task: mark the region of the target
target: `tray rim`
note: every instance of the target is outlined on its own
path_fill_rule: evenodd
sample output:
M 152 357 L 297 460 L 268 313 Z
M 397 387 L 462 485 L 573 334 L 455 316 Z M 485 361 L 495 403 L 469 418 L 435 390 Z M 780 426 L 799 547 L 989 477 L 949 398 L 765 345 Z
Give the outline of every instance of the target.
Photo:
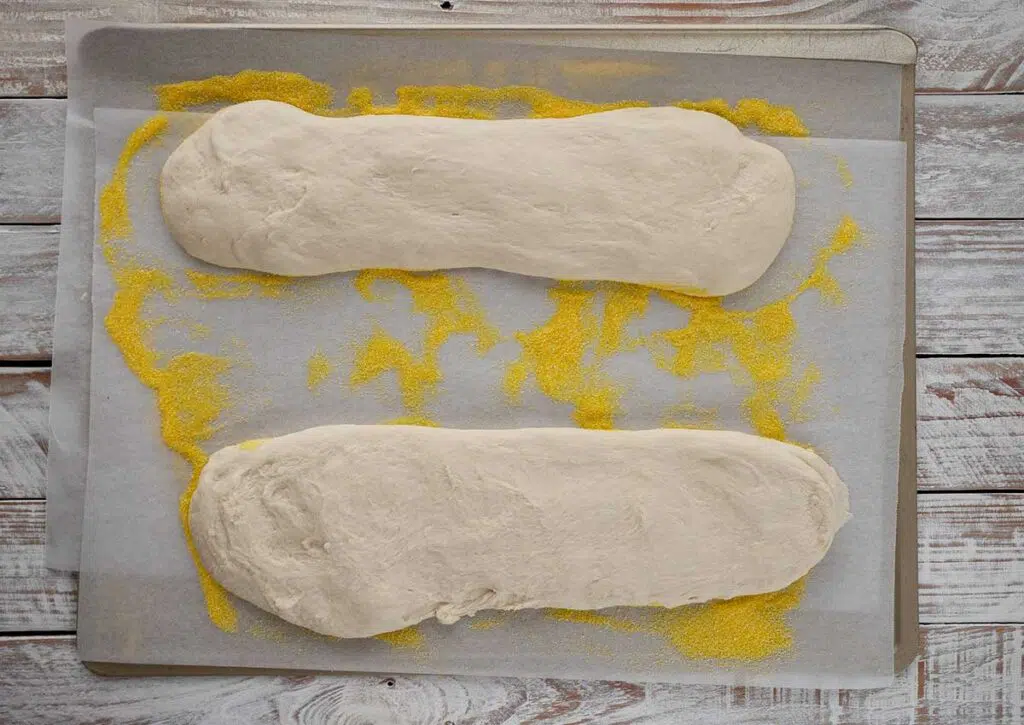
M 74 19 L 67 21 L 68 45 L 78 42 L 92 32 L 108 29 L 165 30 L 175 29 L 208 31 L 245 29 L 280 31 L 300 30 L 326 32 L 342 30 L 359 33 L 389 35 L 413 33 L 472 35 L 485 35 L 497 33 L 540 34 L 549 42 L 564 42 L 566 34 L 582 37 L 590 34 L 611 42 L 605 49 L 639 49 L 654 51 L 851 61 L 912 65 L 917 59 L 917 45 L 913 38 L 902 31 L 886 26 L 866 24 L 696 24 L 668 23 L 655 25 L 643 23 L 546 24 L 542 23 L 461 24 L 451 21 L 435 23 L 349 23 L 327 24 L 289 23 L 126 23 Z M 668 49 L 635 44 L 637 40 L 654 40 L 655 36 L 670 36 L 693 46 Z M 737 42 L 753 43 L 754 47 L 736 47 Z M 628 48 L 622 43 L 631 40 Z

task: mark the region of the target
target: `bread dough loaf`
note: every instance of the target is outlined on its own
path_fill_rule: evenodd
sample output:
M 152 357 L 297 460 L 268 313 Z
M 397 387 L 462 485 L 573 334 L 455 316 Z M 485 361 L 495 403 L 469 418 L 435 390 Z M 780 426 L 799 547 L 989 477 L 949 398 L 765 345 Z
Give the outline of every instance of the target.
M 448 624 L 482 609 L 560 608 L 589 609 L 631 605 L 677 605 L 778 590 L 802 576 L 823 557 L 848 515 L 848 491 L 833 469 L 818 456 L 800 447 L 737 432 L 684 430 L 594 431 L 576 429 L 460 430 L 405 426 L 339 425 L 313 428 L 252 445 L 231 446 L 214 453 L 202 472 L 190 511 L 194 542 L 209 573 L 231 592 L 295 624 L 337 637 L 364 637 L 402 628 L 432 617 Z
M 733 124 L 713 114 L 670 107 L 621 110 L 566 119 L 484 121 L 410 116 L 318 117 L 281 102 L 253 101 L 222 109 L 182 143 L 167 160 L 161 174 L 161 207 L 174 239 L 192 256 L 219 265 L 297 277 L 380 267 L 414 270 L 480 267 L 527 275 L 579 280 L 616 280 L 681 288 L 707 295 L 726 295 L 749 286 L 767 270 L 790 234 L 796 204 L 793 169 L 780 151 L 743 135 Z

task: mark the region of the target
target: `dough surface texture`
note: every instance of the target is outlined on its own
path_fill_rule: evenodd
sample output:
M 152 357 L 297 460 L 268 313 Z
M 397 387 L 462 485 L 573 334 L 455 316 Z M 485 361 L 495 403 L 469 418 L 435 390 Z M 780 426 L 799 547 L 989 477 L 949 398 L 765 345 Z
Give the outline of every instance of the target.
M 406 627 L 432 617 L 448 624 L 483 609 L 564 608 L 588 610 L 615 606 L 678 605 L 779 590 L 796 580 L 822 559 L 848 515 L 848 491 L 833 469 L 816 454 L 796 446 L 738 432 L 667 429 L 640 431 L 594 431 L 575 429 L 462 430 L 383 425 L 339 425 L 313 428 L 251 445 L 225 447 L 213 455 L 202 472 L 190 511 L 194 541 L 206 568 L 227 590 L 294 624 L 337 637 L 365 637 Z
M 751 285 L 768 269 L 790 235 L 795 209 L 795 176 L 781 151 L 743 135 L 733 124 L 713 114 L 670 107 L 626 109 L 565 119 L 471 120 L 408 116 L 318 117 L 281 102 L 253 101 L 224 108 L 183 141 L 165 163 L 160 177 L 162 211 L 173 237 L 190 255 L 217 265 L 291 276 L 308 276 L 370 268 L 422 270 L 480 267 L 527 275 L 576 280 L 613 280 L 678 288 L 697 294 L 726 295 Z

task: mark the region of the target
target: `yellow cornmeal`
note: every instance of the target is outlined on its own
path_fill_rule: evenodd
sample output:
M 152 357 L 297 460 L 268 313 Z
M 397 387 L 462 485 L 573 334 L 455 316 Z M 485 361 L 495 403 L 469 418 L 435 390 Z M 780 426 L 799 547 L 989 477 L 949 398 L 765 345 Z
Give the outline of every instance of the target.
M 498 118 L 503 108 L 527 107 L 529 118 L 565 118 L 626 108 L 649 107 L 647 102 L 630 100 L 607 103 L 595 103 L 563 97 L 541 88 L 525 86 L 506 86 L 491 88 L 468 86 L 405 86 L 397 89 L 395 105 L 375 105 L 370 88 L 357 88 L 350 92 L 345 108 L 334 111 L 330 115 L 428 115 L 489 120 Z M 670 104 L 685 109 L 705 111 L 720 116 L 740 127 L 754 127 L 768 134 L 802 137 L 810 134 L 792 107 L 773 104 L 761 99 L 741 99 L 733 106 L 721 98 L 702 101 L 681 100 Z
M 847 162 L 844 158 L 837 156 L 836 161 L 837 172 L 844 187 L 848 189 L 854 184 L 854 178 Z
M 789 648 L 792 643 L 792 635 L 785 621 L 785 614 L 796 607 L 803 595 L 805 580 L 801 578 L 783 590 L 766 594 L 739 597 L 670 609 L 635 608 L 630 619 L 586 610 L 549 609 L 546 615 L 557 620 L 600 627 L 626 633 L 662 636 L 676 651 L 689 658 L 752 661 L 762 659 Z
M 385 421 L 386 424 L 397 425 L 404 425 L 430 427 L 440 427 L 438 423 L 424 416 L 406 415 L 408 416 L 402 416 Z
M 312 392 L 317 392 L 321 384 L 327 380 L 333 371 L 333 365 L 327 355 L 318 348 L 307 362 L 307 388 Z
M 322 112 L 330 106 L 333 100 L 333 89 L 326 84 L 316 82 L 298 73 L 271 71 L 245 70 L 231 76 L 215 76 L 203 79 L 156 86 L 154 90 L 159 108 L 164 111 L 183 111 L 200 106 L 219 102 L 236 103 L 255 100 L 275 100 L 285 102 L 312 113 Z
M 312 113 L 336 116 L 367 115 L 424 115 L 484 119 L 497 119 L 504 106 L 512 110 L 525 105 L 531 118 L 564 118 L 624 108 L 650 106 L 646 102 L 630 100 L 607 103 L 595 103 L 566 98 L 540 88 L 529 86 L 504 86 L 493 88 L 468 85 L 401 86 L 396 91 L 396 104 L 375 104 L 371 89 L 363 87 L 350 90 L 345 108 L 332 109 L 333 91 L 329 86 L 295 73 L 246 70 L 232 76 L 215 76 L 211 78 L 157 86 L 155 90 L 159 109 L 167 111 L 180 111 L 215 102 L 235 103 L 259 99 L 275 100 L 289 103 Z M 802 137 L 810 134 L 792 107 L 770 103 L 763 99 L 748 98 L 731 105 L 722 98 L 698 101 L 682 100 L 669 104 L 683 108 L 708 112 L 722 117 L 740 127 L 756 128 L 768 134 Z
M 547 323 L 517 336 L 523 346 L 523 356 L 509 368 L 504 381 L 506 392 L 514 398 L 531 375 L 548 396 L 573 404 L 576 423 L 585 427 L 611 428 L 620 391 L 595 363 L 586 363 L 587 348 L 593 348 L 596 361 L 646 341 L 624 337 L 627 325 L 645 314 L 650 294 L 658 294 L 691 314 L 689 324 L 680 330 L 659 333 L 673 354 L 656 356 L 663 366 L 684 377 L 724 368 L 726 356 L 720 345 L 725 341 L 755 382 L 749 405 L 756 430 L 785 435 L 777 411 L 780 386 L 790 373 L 789 346 L 796 329 L 785 298 L 768 310 L 738 313 L 722 311 L 720 300 L 629 285 L 599 285 L 604 302 L 600 323 L 595 312 L 595 294 L 573 284 L 559 283 L 550 290 L 556 309 Z M 214 421 L 229 403 L 229 392 L 218 380 L 232 363 L 227 359 L 190 352 L 163 362 L 147 340 L 154 321 L 143 318 L 144 303 L 153 293 L 171 297 L 182 292 L 165 272 L 131 265 L 122 250 L 132 232 L 125 189 L 131 157 L 166 128 L 167 120 L 158 115 L 139 128 L 127 141 L 109 184 L 101 191 L 99 237 L 119 287 L 106 325 L 135 375 L 156 391 L 164 441 L 193 465 L 193 477 L 181 501 L 182 522 L 213 622 L 227 631 L 235 628 L 235 613 L 223 590 L 205 572 L 194 550 L 188 525 L 188 506 L 205 456 L 199 444 L 212 436 Z M 297 74 L 246 70 L 239 74 L 161 86 L 155 89 L 160 109 L 174 112 L 217 102 L 238 102 L 260 98 L 280 100 L 321 115 L 392 114 L 440 115 L 492 119 L 503 113 L 541 118 L 561 118 L 646 104 L 634 101 L 596 104 L 560 97 L 542 89 L 516 86 L 490 89 L 468 86 L 401 87 L 394 105 L 376 105 L 368 89 L 353 89 L 342 109 L 332 109 L 332 88 Z M 658 613 L 646 627 L 665 636 L 685 655 L 700 657 L 757 658 L 787 645 L 789 635 L 782 616 L 799 601 L 799 586 L 783 592 Z M 426 425 L 433 424 L 419 409 L 441 376 L 435 353 L 452 334 L 476 334 L 478 351 L 485 352 L 498 338 L 478 307 L 448 306 L 447 275 L 433 274 L 431 291 L 421 291 L 417 309 L 429 316 L 421 356 L 399 352 L 393 339 L 382 346 L 384 358 L 365 353 L 360 375 L 367 380 L 390 361 L 421 366 L 406 372 L 410 414 L 391 422 Z M 703 101 L 679 101 L 674 105 L 715 113 L 738 125 L 773 134 L 805 137 L 809 132 L 791 108 L 748 98 L 731 105 L 720 98 Z M 283 285 L 259 274 L 211 275 L 191 274 L 192 293 L 206 299 L 280 295 Z M 850 220 L 816 258 L 814 272 L 791 296 L 816 288 L 828 301 L 841 301 L 841 291 L 826 267 L 830 257 L 844 252 L 857 237 L 856 225 Z M 364 297 L 370 295 L 373 280 L 384 277 L 409 287 L 419 275 L 389 271 L 369 273 L 358 282 Z M 422 646 L 423 638 L 411 628 L 377 637 L 396 646 Z M 591 612 L 563 613 L 561 617 L 625 630 L 632 628 Z M 730 314 L 744 315 L 742 333 Z M 794 400 L 806 398 L 798 384 Z M 807 390 L 816 382 L 805 375 Z M 364 347 L 382 343 L 371 338 Z
M 789 417 L 796 422 L 806 422 L 811 419 L 806 409 L 814 389 L 822 378 L 821 370 L 816 364 L 812 363 L 806 366 L 803 374 L 794 385 L 789 400 L 790 411 Z
M 418 360 L 403 343 L 377 327 L 366 342 L 358 349 L 349 379 L 351 386 L 360 387 L 388 372 L 395 372 L 405 409 L 417 414 L 422 411 L 429 391 L 433 390 L 442 377 L 442 373 L 436 360 Z
M 790 305 L 802 294 L 816 289 L 826 301 L 837 305 L 843 298 L 838 283 L 828 270 L 828 263 L 835 256 L 847 252 L 859 237 L 858 225 L 850 218 L 845 216 L 838 224 L 828 245 L 817 252 L 809 275 L 790 293 L 753 311 L 726 309 L 721 298 L 700 298 L 662 291 L 655 293 L 691 315 L 685 328 L 655 332 L 650 343 L 656 365 L 682 378 L 692 378 L 701 373 L 733 371 L 740 373 L 736 383 L 752 388 L 742 404 L 752 428 L 760 435 L 781 440 L 786 439 L 786 429 L 780 410 L 785 384 L 793 374 L 792 346 L 797 329 Z M 809 386 L 802 393 L 804 404 L 809 396 Z M 730 367 L 730 359 L 738 362 L 739 370 Z
M 709 408 L 700 406 L 692 402 L 687 401 L 671 406 L 667 411 L 660 425 L 665 428 L 688 429 L 718 429 L 718 417 L 719 413 L 717 408 Z
M 252 439 L 244 441 L 237 446 L 244 451 L 254 451 L 263 445 L 268 439 Z
M 203 340 L 209 338 L 211 331 L 208 325 L 197 322 L 188 323 L 188 329 L 190 337 L 195 340 Z
M 373 638 L 387 643 L 393 647 L 405 649 L 419 649 L 423 647 L 425 643 L 425 639 L 416 627 L 412 626 L 403 629 L 377 635 Z
M 801 579 L 784 589 L 773 593 L 741 597 L 699 605 L 656 612 L 652 618 L 652 630 L 663 636 L 682 654 L 693 659 L 723 659 L 747 661 L 762 659 L 789 648 L 792 643 L 792 634 L 785 620 L 785 614 L 798 606 L 803 595 L 805 579 Z
M 828 265 L 829 261 L 836 256 L 844 254 L 850 250 L 861 238 L 859 227 L 851 217 L 847 216 L 840 221 L 834 232 L 829 244 L 816 253 L 811 274 L 807 277 L 790 297 L 794 298 L 805 291 L 816 289 L 826 301 L 835 304 L 841 304 L 844 300 L 844 295 L 837 281 L 829 270 Z
M 586 361 L 587 350 L 598 338 L 600 329 L 594 311 L 595 292 L 576 282 L 560 282 L 548 290 L 548 297 L 555 303 L 555 311 L 548 321 L 532 331 L 522 331 L 514 334 L 522 348 L 521 357 L 508 365 L 503 382 L 504 391 L 511 404 L 518 404 L 525 381 L 532 376 L 541 391 L 550 398 L 573 406 L 572 418 L 580 428 L 613 429 L 614 417 L 622 391 L 611 379 L 601 372 L 598 365 Z
M 197 565 L 199 579 L 211 620 L 223 630 L 234 631 L 237 626 L 236 614 L 224 590 L 200 564 L 192 539 L 188 511 L 199 473 L 208 458 L 199 444 L 213 436 L 214 422 L 228 403 L 228 393 L 217 377 L 231 366 L 227 359 L 194 352 L 177 355 L 161 366 L 160 356 L 148 341 L 153 323 L 144 318 L 143 309 L 148 299 L 156 293 L 171 298 L 175 293 L 173 278 L 160 270 L 142 267 L 123 249 L 132 233 L 127 197 L 127 181 L 132 160 L 137 153 L 166 129 L 167 118 L 158 114 L 144 123 L 129 136 L 108 182 L 101 191 L 99 203 L 99 242 L 116 284 L 111 307 L 105 319 L 105 327 L 124 357 L 126 364 L 139 380 L 156 392 L 162 438 L 169 448 L 183 457 L 192 466 L 192 477 L 179 502 L 179 512 L 189 551 Z
M 601 283 L 597 287 L 604 291 L 605 297 L 599 337 L 596 351 L 598 356 L 607 357 L 613 354 L 638 347 L 643 341 L 639 338 L 628 340 L 624 338 L 627 325 L 633 320 L 643 318 L 647 312 L 649 304 L 649 289 L 641 286 L 621 283 Z
M 120 266 L 127 264 L 128 260 L 121 257 L 123 251 L 121 242 L 129 238 L 133 231 L 128 205 L 127 190 L 127 182 L 131 161 L 141 148 L 154 141 L 166 130 L 168 123 L 167 117 L 159 114 L 147 120 L 130 135 L 120 153 L 109 182 L 101 190 L 99 201 L 99 241 L 106 261 L 115 271 Z
M 418 273 L 385 269 L 362 270 L 354 279 L 354 286 L 364 299 L 372 302 L 381 299 L 374 293 L 375 285 L 381 282 L 399 284 L 410 292 L 414 311 L 426 317 L 421 354 L 417 355 L 401 342 L 379 328 L 358 348 L 349 383 L 356 387 L 366 384 L 387 372 L 396 372 L 403 403 L 408 412 L 415 416 L 422 416 L 425 403 L 443 378 L 438 356 L 441 348 L 454 334 L 475 336 L 477 353 L 484 356 L 499 340 L 497 330 L 487 321 L 486 316 L 476 297 L 464 280 L 441 273 Z
M 184 273 L 193 286 L 196 296 L 204 300 L 221 299 L 242 299 L 247 298 L 258 292 L 261 296 L 269 298 L 278 298 L 282 296 L 289 285 L 293 284 L 294 280 L 287 277 L 254 273 L 238 273 L 216 274 L 190 269 Z
M 739 127 L 754 127 L 770 135 L 797 137 L 807 137 L 810 133 L 792 107 L 773 104 L 763 99 L 748 98 L 741 99 L 732 107 L 723 99 L 713 99 L 702 101 L 682 101 L 672 104 L 681 108 L 712 113 L 728 120 Z
M 601 627 L 608 629 L 630 633 L 636 633 L 648 631 L 641 624 L 627 619 L 607 615 L 591 610 L 578 610 L 553 608 L 545 611 L 548 617 L 558 620 Z

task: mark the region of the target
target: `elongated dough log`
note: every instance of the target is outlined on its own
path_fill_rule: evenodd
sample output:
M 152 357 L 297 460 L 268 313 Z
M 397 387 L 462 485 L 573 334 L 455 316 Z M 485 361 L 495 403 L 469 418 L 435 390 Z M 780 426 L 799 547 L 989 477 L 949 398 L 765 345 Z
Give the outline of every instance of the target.
M 670 606 L 777 590 L 802 576 L 823 557 L 848 514 L 848 491 L 833 469 L 814 453 L 795 446 L 742 433 L 670 429 L 639 431 L 588 431 L 575 429 L 461 430 L 412 427 L 339 425 L 314 428 L 252 445 L 226 447 L 213 455 L 202 472 L 191 510 L 192 531 L 200 556 L 214 578 L 237 595 L 297 625 L 338 637 L 363 637 L 401 628 L 434 617 L 447 624 L 480 610 L 553 607 L 579 609 L 658 604 Z
M 669 107 L 621 110 L 566 119 L 485 121 L 406 116 L 374 116 L 336 119 L 319 117 L 282 103 L 257 100 L 220 110 L 171 154 L 161 173 L 163 213 L 175 240 L 191 255 L 215 264 L 295 277 L 380 267 L 414 270 L 481 267 L 528 275 L 579 280 L 606 279 L 684 288 L 707 295 L 729 295 L 755 282 L 775 259 L 790 233 L 795 209 L 795 182 L 791 166 L 780 151 L 742 135 L 734 125 L 712 114 Z

